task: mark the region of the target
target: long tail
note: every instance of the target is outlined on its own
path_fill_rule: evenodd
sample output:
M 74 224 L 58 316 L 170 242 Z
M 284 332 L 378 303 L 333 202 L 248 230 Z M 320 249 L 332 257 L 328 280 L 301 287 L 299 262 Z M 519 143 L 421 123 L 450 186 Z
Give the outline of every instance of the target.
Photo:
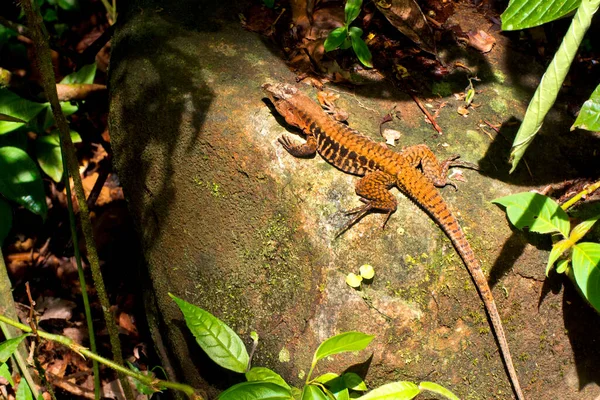
M 467 268 L 484 304 L 489 317 L 496 337 L 513 387 L 518 400 L 524 400 L 524 398 L 512 360 L 508 344 L 492 293 L 480 265 L 457 220 L 451 212 L 439 192 L 431 182 L 418 171 L 414 169 L 414 174 L 409 172 L 402 174 L 402 181 L 397 184 L 403 192 L 428 213 L 442 229 L 452 242 Z

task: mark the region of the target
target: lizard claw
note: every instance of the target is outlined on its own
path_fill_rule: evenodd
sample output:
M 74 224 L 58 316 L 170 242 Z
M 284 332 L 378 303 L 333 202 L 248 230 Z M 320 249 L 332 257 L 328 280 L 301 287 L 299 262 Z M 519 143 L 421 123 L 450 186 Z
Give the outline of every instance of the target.
M 290 152 L 290 149 L 295 146 L 294 145 L 289 137 L 285 135 L 284 135 L 280 137 L 279 136 L 278 141 L 283 147 L 286 151 Z

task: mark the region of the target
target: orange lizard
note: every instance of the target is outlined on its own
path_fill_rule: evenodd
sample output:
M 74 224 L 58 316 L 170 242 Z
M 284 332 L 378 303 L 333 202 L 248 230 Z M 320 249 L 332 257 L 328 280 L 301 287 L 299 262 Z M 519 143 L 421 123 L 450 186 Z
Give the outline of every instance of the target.
M 306 143 L 296 144 L 287 136 L 280 137 L 279 141 L 290 154 L 297 157 L 308 157 L 318 152 L 326 161 L 344 172 L 364 177 L 355 184 L 356 192 L 365 204 L 347 213 L 356 215 L 347 223 L 342 232 L 351 226 L 370 211 L 377 210 L 387 213 L 386 221 L 397 208 L 397 200 L 389 191 L 394 185 L 431 216 L 450 239 L 466 266 L 485 306 L 516 396 L 520 400 L 524 398 L 512 360 L 500 317 L 488 283 L 479 263 L 458 222 L 436 188 L 450 184 L 446 177 L 448 169 L 455 166 L 473 166 L 468 163 L 454 161 L 459 157 L 454 157 L 440 163 L 430 149 L 425 145 L 408 146 L 398 153 L 387 148 L 328 116 L 321 107 L 293 86 L 285 84 L 267 84 L 262 86 L 269 99 L 287 123 L 301 129 L 306 135 Z

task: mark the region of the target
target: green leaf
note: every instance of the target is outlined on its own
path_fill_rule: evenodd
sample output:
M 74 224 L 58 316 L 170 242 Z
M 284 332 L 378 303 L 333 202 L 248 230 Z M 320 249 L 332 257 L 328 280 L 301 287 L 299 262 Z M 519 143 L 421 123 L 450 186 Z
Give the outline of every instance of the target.
M 263 3 L 269 8 L 273 8 L 274 6 L 274 0 L 263 0 Z
M 567 269 L 570 262 L 570 260 L 568 259 L 562 259 L 564 260 L 559 260 L 557 263 L 556 272 L 560 274 L 565 273 L 565 272 Z
M 528 28 L 540 25 L 560 18 L 565 16 L 577 8 L 582 0 L 510 0 L 508 7 L 501 16 L 502 24 L 502 29 L 508 31 Z
M 353 35 L 350 31 L 350 36 L 352 44 L 353 49 L 357 56 L 360 62 L 365 66 L 369 68 L 373 67 L 371 60 L 372 60 L 372 56 L 366 44 L 363 39 L 359 36 L 355 34 Z
M 345 23 L 347 27 L 357 18 L 360 13 L 361 8 L 362 4 L 362 0 L 347 0 L 345 7 Z
M 47 209 L 44 190 L 39 170 L 35 164 L 27 154 L 23 150 L 13 147 L 2 147 L 0 150 L 0 191 L 6 198 L 24 206 L 33 213 L 41 215 L 45 220 Z
M 600 0 L 587 0 L 582 2 L 576 13 L 570 26 L 566 33 L 560 46 L 543 76 L 529 105 L 522 123 L 514 140 L 510 156 L 512 166 L 510 172 L 512 173 L 528 147 L 541 127 L 547 113 L 554 103 L 578 48 L 591 23 L 592 17 L 600 5 Z
M 93 84 L 97 68 L 96 63 L 92 63 L 84 66 L 78 70 L 66 76 L 61 80 L 61 84 Z
M 255 381 L 253 382 L 244 382 L 231 387 L 222 393 L 218 398 L 220 400 L 291 400 L 292 398 L 290 390 L 270 382 L 265 382 Z
M 347 36 L 347 29 L 344 25 L 344 27 L 340 27 L 335 29 L 330 32 L 324 43 L 324 49 L 328 52 L 336 49 L 343 43 Z
M 42 170 L 56 182 L 61 182 L 63 175 L 63 166 L 60 145 L 59 133 L 56 129 L 51 134 L 38 137 L 35 144 L 36 146 L 36 156 Z M 71 139 L 74 143 L 79 143 L 82 141 L 80 135 L 74 131 L 70 131 Z
M 390 383 L 377 388 L 358 398 L 361 400 L 411 400 L 420 393 L 420 391 L 417 385 L 411 382 L 405 381 L 400 381 L 398 382 Z
M 342 379 L 346 388 L 351 389 L 355 391 L 367 391 L 368 389 L 365 383 L 361 377 L 355 373 L 350 372 L 342 375 Z
M 301 389 L 294 387 L 293 386 L 291 391 L 292 395 L 292 398 L 295 400 L 301 400 L 303 391 Z
M 0 114 L 9 117 L 12 121 L 0 120 L 0 135 L 10 132 L 24 125 L 31 120 L 41 111 L 45 108 L 44 104 L 31 101 L 24 99 L 7 89 L 0 89 Z
M 55 121 L 50 104 L 48 103 L 44 103 L 46 109 L 43 124 L 39 129 L 44 131 L 56 124 Z M 60 102 L 61 109 L 64 115 L 67 116 L 74 114 L 78 110 L 78 106 L 74 105 L 69 102 Z
M 426 390 L 443 396 L 451 400 L 460 400 L 458 396 L 457 396 L 449 390 L 442 386 L 436 383 L 432 382 L 425 381 L 419 383 L 419 387 L 421 390 Z
M 269 369 L 264 367 L 252 367 L 249 371 L 245 373 L 246 379 L 249 381 L 253 381 L 270 382 L 283 387 L 291 391 L 291 388 L 280 375 Z
M 175 301 L 183 313 L 186 324 L 195 337 L 198 343 L 201 347 L 213 361 L 224 368 L 237 372 L 242 373 L 246 371 L 249 361 L 249 356 L 243 342 L 235 332 L 223 322 L 208 312 L 196 306 L 186 302 L 169 293 L 170 297 Z
M 131 377 L 135 385 L 136 389 L 139 393 L 147 396 L 151 396 L 153 394 L 157 392 L 158 391 L 145 384 L 139 380 L 133 377 Z M 140 369 L 135 366 L 135 365 L 128 361 L 126 361 L 126 362 L 130 369 L 140 374 L 144 375 L 148 375 L 148 373 L 141 372 Z
M 25 379 L 22 379 L 20 382 L 15 396 L 16 400 L 33 400 L 33 395 Z
M 328 398 L 318 386 L 310 385 L 305 385 L 303 389 L 302 400 L 328 400 Z
M 588 100 L 584 103 L 576 120 L 571 129 L 579 128 L 591 131 L 600 131 L 600 85 L 598 85 Z
M 0 197 L 0 246 L 2 246 L 4 240 L 7 236 L 11 228 L 12 224 L 12 209 L 9 203 L 4 200 L 4 199 Z
M 321 383 L 327 385 L 327 383 L 339 377 L 339 375 L 331 372 L 329 372 L 321 375 L 316 378 L 313 379 L 313 382 Z
M 18 347 L 19 345 L 29 334 L 22 334 L 22 335 L 12 338 L 0 343 L 0 363 L 6 363 L 9 358 L 11 357 Z
M 578 242 L 582 238 L 583 238 L 596 222 L 600 219 L 600 215 L 596 215 L 583 221 L 573 228 L 569 239 L 574 243 Z
M 600 244 L 596 243 L 585 242 L 576 244 L 573 248 L 573 255 L 572 262 L 573 270 L 576 282 L 584 296 L 595 309 L 600 313 Z
M 492 200 L 492 202 L 506 207 L 507 216 L 513 225 L 519 229 L 527 227 L 533 232 L 542 233 L 560 232 L 566 239 L 569 235 L 570 226 L 568 217 L 564 210 L 553 200 L 546 196 L 536 193 L 524 192 Z
M 348 389 L 346 388 L 344 388 L 344 389 L 336 393 L 334 393 L 336 400 L 350 400 L 350 394 Z
M 349 273 L 346 277 L 345 281 L 350 287 L 355 288 L 359 288 L 361 285 L 363 279 L 362 276 L 357 276 L 357 275 L 353 273 Z
M 371 265 L 367 264 L 363 264 L 359 269 L 360 275 L 363 279 L 369 280 L 373 278 L 375 273 L 374 269 Z
M 52 8 L 49 8 L 45 10 L 43 14 L 43 20 L 46 22 L 53 22 L 58 20 L 58 18 L 56 10 Z
M 315 362 L 331 355 L 352 351 L 360 351 L 367 347 L 374 337 L 374 336 L 365 334 L 360 332 L 352 332 L 346 332 L 332 337 L 326 340 L 319 346 L 314 355 L 314 360 Z
M 344 42 L 340 45 L 340 49 L 344 50 L 349 49 L 352 45 L 352 43 L 349 37 L 347 36 L 344 40 Z
M 8 381 L 10 385 L 14 387 L 16 385 L 15 384 L 12 378 L 12 375 L 6 363 L 3 363 L 0 367 L 0 376 Z
M 64 10 L 68 11 L 72 11 L 80 9 L 79 8 L 78 0 L 58 0 L 57 2 L 58 6 Z
M 552 266 L 558 259 L 562 254 L 574 245 L 573 241 L 569 239 L 564 239 L 554 244 L 550 253 L 548 261 L 546 268 L 546 276 L 548 276 Z

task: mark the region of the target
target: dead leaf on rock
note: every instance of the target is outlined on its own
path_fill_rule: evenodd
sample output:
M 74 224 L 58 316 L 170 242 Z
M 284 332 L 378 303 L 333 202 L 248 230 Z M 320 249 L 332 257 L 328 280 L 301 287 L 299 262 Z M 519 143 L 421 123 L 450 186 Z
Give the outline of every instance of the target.
M 477 32 L 471 30 L 467 34 L 469 40 L 468 44 L 478 50 L 484 53 L 491 51 L 493 47 L 496 42 L 495 38 L 482 30 L 478 30 Z
M 387 128 L 383 130 L 382 136 L 386 139 L 386 143 L 392 146 L 395 146 L 395 141 L 400 139 L 401 135 L 402 134 L 398 131 L 393 129 Z
M 457 107 L 457 112 L 464 117 L 467 117 L 470 111 L 464 106 L 462 105 Z

